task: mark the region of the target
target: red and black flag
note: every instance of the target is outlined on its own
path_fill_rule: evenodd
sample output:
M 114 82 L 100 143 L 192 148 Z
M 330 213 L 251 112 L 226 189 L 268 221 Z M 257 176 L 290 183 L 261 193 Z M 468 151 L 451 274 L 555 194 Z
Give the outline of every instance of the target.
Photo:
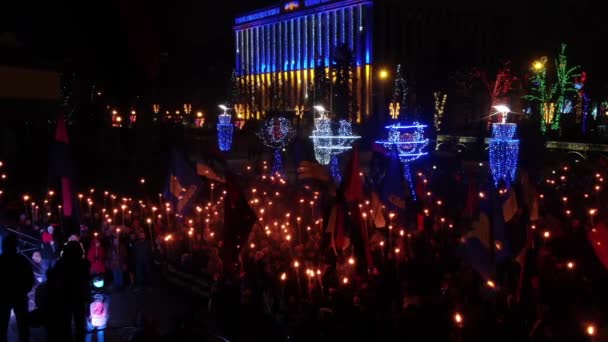
M 65 234 L 73 233 L 79 231 L 77 223 L 77 219 L 78 215 L 73 181 L 74 177 L 74 167 L 70 152 L 68 133 L 63 114 L 58 116 L 54 139 L 50 156 L 50 176 L 51 184 L 57 184 L 61 191 L 61 201 L 62 209 L 61 213 L 65 219 L 66 226 L 62 227 Z
M 351 158 L 348 163 L 345 172 L 345 178 L 342 186 L 344 198 L 350 210 L 350 214 L 348 217 L 349 225 L 351 228 L 350 234 L 352 243 L 357 257 L 361 262 L 358 263 L 360 273 L 364 273 L 373 268 L 373 263 L 369 241 L 369 236 L 367 220 L 363 220 L 363 214 L 359 208 L 359 204 L 363 199 L 363 175 L 360 169 L 358 148 L 355 146 L 352 151 Z
M 225 205 L 224 214 L 224 227 L 221 235 L 223 246 L 222 244 L 221 255 L 226 273 L 231 273 L 235 271 L 237 263 L 240 246 L 243 246 L 247 239 L 252 227 L 257 222 L 257 216 L 250 206 L 242 191 L 242 187 L 238 184 L 236 175 L 229 173 L 226 176 L 226 194 L 224 200 Z

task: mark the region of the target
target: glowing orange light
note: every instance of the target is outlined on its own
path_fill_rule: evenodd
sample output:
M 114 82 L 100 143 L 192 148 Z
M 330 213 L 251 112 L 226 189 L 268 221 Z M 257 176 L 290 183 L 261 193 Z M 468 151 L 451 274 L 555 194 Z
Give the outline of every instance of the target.
M 461 325 L 463 323 L 464 319 L 462 315 L 458 312 L 456 312 L 453 317 L 454 321 L 457 325 Z
M 586 331 L 587 335 L 591 336 L 595 336 L 596 334 L 596 329 L 594 325 L 595 324 L 588 324 L 586 328 Z

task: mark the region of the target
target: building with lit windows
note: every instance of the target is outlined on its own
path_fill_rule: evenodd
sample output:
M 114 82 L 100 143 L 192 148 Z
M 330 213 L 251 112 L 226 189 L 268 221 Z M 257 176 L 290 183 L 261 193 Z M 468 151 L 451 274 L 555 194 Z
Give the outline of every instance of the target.
M 497 16 L 477 7 L 469 7 L 441 0 L 415 1 L 391 0 L 301 0 L 284 2 L 266 8 L 245 13 L 235 18 L 234 32 L 235 46 L 235 69 L 240 88 L 246 90 L 249 106 L 235 104 L 238 117 L 261 118 L 269 106 L 269 91 L 277 92 L 285 107 L 298 113 L 311 110 L 314 100 L 310 98 L 310 89 L 314 84 L 314 69 L 320 66 L 331 67 L 335 46 L 346 46 L 352 53 L 354 69 L 351 85 L 352 98 L 356 101 L 356 122 L 364 121 L 373 114 L 387 115 L 395 65 L 401 64 L 407 72 L 408 78 L 418 91 L 431 94 L 435 87 L 443 86 L 434 81 L 447 79 L 449 73 L 463 66 L 485 67 L 497 62 L 508 43 L 506 39 L 507 24 L 496 25 Z M 410 107 L 416 106 L 416 96 L 414 96 Z
M 287 2 L 279 5 L 248 13 L 236 18 L 234 27 L 236 47 L 236 72 L 241 83 L 247 89 L 251 89 L 252 97 L 258 97 L 258 109 L 255 113 L 243 108 L 246 113 L 236 113 L 250 117 L 258 117 L 263 115 L 263 109 L 268 107 L 268 94 L 273 77 L 278 78 L 278 91 L 285 107 L 295 109 L 310 108 L 309 88 L 314 81 L 314 67 L 319 66 L 329 67 L 333 48 L 340 45 L 348 46 L 352 53 L 355 67 L 351 89 L 353 96 L 357 102 L 357 121 L 371 113 L 372 43 L 372 2 L 368 0 L 329 1 L 325 0 L 305 0 Z

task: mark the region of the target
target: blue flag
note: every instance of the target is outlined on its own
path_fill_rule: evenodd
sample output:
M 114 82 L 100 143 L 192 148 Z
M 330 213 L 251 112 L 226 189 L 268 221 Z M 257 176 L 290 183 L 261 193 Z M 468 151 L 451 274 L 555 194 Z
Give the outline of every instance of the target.
M 194 170 L 188 163 L 183 155 L 175 150 L 173 150 L 171 160 L 167 184 L 164 196 L 171 202 L 176 213 L 183 216 L 189 213 L 195 200 L 202 189 L 202 180 L 199 178 Z
M 386 173 L 383 179 L 381 188 L 380 197 L 382 201 L 385 205 L 388 212 L 402 213 L 405 209 L 406 203 L 405 193 L 403 183 L 403 174 L 400 161 L 396 155 L 391 155 Z
M 464 256 L 475 270 L 485 277 L 491 276 L 494 272 L 493 264 L 491 257 L 493 248 L 496 263 L 510 257 L 510 248 L 506 239 L 504 228 L 504 219 L 502 211 L 502 201 L 493 191 L 485 195 L 483 199 L 479 201 L 479 215 L 476 220 L 472 223 L 472 230 L 466 235 L 464 243 Z

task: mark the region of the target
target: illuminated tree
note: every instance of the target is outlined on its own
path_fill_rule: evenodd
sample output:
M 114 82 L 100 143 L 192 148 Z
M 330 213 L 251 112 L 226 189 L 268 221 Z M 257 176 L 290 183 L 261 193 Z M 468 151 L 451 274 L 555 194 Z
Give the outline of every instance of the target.
M 507 97 L 511 89 L 512 85 L 516 78 L 511 72 L 510 61 L 505 61 L 499 69 L 497 73 L 496 78 L 493 84 L 491 91 L 491 98 L 490 109 L 494 106 L 502 104 L 509 105 Z M 493 118 L 501 119 L 497 116 L 488 116 L 488 126 L 491 122 Z
M 392 119 L 398 119 L 401 117 L 404 119 L 410 119 L 408 118 L 404 118 L 407 108 L 408 86 L 402 69 L 400 63 L 396 68 L 394 90 L 392 100 L 389 106 L 389 110 Z
M 552 129 L 559 129 L 560 117 L 564 112 L 566 104 L 566 99 L 568 94 L 576 94 L 576 89 L 574 83 L 574 78 L 580 76 L 579 69 L 580 71 L 580 66 L 575 66 L 568 69 L 567 62 L 567 58 L 565 52 L 566 48 L 566 44 L 562 44 L 561 50 L 556 61 L 557 85 L 556 89 L 557 95 L 557 115 L 552 125 Z
M 565 52 L 566 44 L 562 44 L 561 50 L 555 62 L 556 76 L 555 84 L 551 84 L 547 74 L 547 57 L 543 57 L 539 60 L 534 62 L 532 66 L 533 75 L 531 78 L 532 84 L 531 93 L 523 97 L 525 99 L 539 102 L 541 117 L 541 129 L 544 133 L 549 125 L 552 130 L 558 130 L 560 127 L 560 118 L 566 108 L 566 101 L 569 93 L 576 93 L 576 89 L 574 85 L 574 79 L 579 76 L 578 71 L 580 67 L 576 66 L 568 69 L 567 62 L 567 58 Z
M 445 109 L 447 98 L 447 94 L 440 91 L 433 92 L 434 102 L 434 127 L 437 133 L 441 130 Z

